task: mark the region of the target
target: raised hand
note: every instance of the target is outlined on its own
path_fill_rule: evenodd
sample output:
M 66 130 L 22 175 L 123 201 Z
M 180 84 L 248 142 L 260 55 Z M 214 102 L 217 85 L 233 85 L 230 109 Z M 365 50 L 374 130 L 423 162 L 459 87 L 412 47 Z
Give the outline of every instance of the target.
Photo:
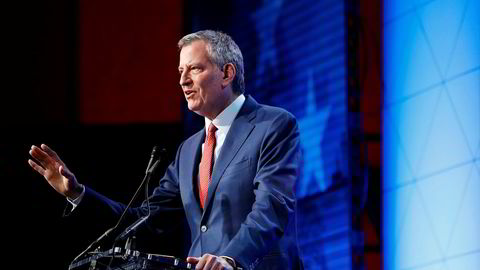
M 39 147 L 33 145 L 28 153 L 34 158 L 28 160 L 29 165 L 46 179 L 49 184 L 59 193 L 71 199 L 77 198 L 82 193 L 82 185 L 78 183 L 74 175 L 66 166 L 56 153 L 46 145 L 44 143 Z

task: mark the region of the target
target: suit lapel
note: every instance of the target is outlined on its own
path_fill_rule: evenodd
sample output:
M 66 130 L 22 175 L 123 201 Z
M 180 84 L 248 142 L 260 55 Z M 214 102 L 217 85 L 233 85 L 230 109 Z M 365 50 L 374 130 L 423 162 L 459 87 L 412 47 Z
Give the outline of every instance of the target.
M 187 153 L 195 153 L 191 159 L 187 159 L 190 163 L 184 168 L 188 168 L 189 172 L 186 174 L 190 177 L 186 180 L 191 182 L 183 185 L 189 189 L 186 194 L 190 194 L 188 195 L 191 196 L 191 201 L 196 202 L 192 204 L 196 206 L 194 210 L 200 217 L 202 215 L 202 211 L 199 204 L 198 199 L 198 190 L 196 189 L 197 185 L 196 181 L 198 180 L 198 164 L 200 163 L 201 155 L 201 146 L 205 138 L 205 129 L 203 129 L 198 133 L 197 133 L 192 141 L 190 148 L 191 151 L 187 151 Z
M 226 137 L 219 155 L 214 166 L 212 174 L 212 179 L 208 189 L 207 201 L 205 205 L 205 209 L 208 209 L 211 200 L 218 184 L 225 170 L 231 162 L 254 128 L 254 125 L 249 122 L 256 116 L 256 108 L 258 104 L 252 97 L 248 96 L 242 108 L 233 122 L 231 127 Z

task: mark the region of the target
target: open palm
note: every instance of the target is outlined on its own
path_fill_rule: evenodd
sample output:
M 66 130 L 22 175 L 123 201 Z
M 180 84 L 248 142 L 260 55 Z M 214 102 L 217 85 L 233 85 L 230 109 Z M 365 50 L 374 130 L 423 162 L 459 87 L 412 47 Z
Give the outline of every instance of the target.
M 29 152 L 33 159 L 29 159 L 28 162 L 31 167 L 45 178 L 50 185 L 59 193 L 67 197 L 74 199 L 79 195 L 78 191 L 81 186 L 77 181 L 73 173 L 71 173 L 56 153 L 46 145 L 42 144 L 40 147 L 32 146 Z

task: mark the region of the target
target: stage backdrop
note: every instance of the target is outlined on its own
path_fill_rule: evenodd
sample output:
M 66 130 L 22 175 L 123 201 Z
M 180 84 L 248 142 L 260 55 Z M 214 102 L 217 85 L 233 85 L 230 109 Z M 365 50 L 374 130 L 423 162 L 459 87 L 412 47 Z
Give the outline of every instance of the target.
M 77 108 L 79 121 L 84 124 L 117 124 L 140 123 L 178 123 L 181 119 L 181 106 L 183 98 L 178 82 L 178 54 L 176 44 L 182 34 L 183 1 L 140 1 L 134 3 L 130 1 L 87 1 L 79 1 L 78 10 L 78 83 Z
M 436 269 L 440 270 L 455 269 L 469 270 L 480 269 L 480 15 L 480 2 L 475 0 L 447 1 L 443 0 L 419 1 L 391 0 L 384 3 L 384 65 L 385 87 L 383 119 L 384 142 L 383 147 L 383 229 L 384 269 Z

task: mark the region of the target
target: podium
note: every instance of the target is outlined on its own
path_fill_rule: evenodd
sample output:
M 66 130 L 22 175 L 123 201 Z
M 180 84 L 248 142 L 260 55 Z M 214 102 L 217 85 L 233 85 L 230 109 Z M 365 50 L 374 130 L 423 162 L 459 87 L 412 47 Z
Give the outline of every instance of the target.
M 195 269 L 195 265 L 188 263 L 183 260 L 171 256 L 155 254 L 143 253 L 135 250 L 127 249 L 123 249 L 119 247 L 114 247 L 116 248 L 105 251 L 98 251 L 90 253 L 86 258 L 72 262 L 69 266 L 68 270 L 141 270 L 182 270 Z

